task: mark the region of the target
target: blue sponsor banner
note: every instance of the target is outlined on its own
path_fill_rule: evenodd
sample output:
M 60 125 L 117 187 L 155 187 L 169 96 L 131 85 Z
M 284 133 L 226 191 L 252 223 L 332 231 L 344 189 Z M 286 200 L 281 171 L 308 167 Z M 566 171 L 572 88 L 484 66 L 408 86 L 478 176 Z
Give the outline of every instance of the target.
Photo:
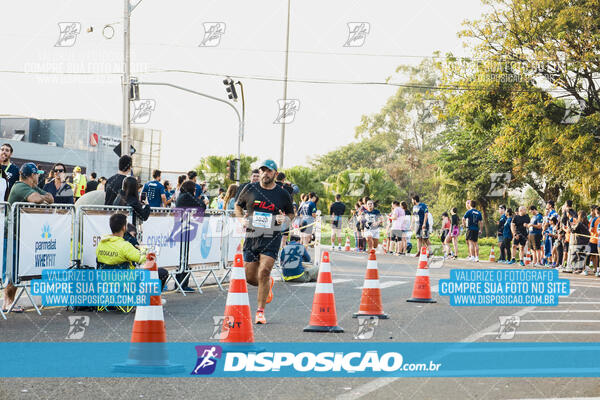
M 560 296 L 568 296 L 570 292 L 570 283 L 568 279 L 559 279 L 558 270 L 505 269 L 501 270 L 479 269 L 470 270 L 464 269 L 451 269 L 449 279 L 441 279 L 438 284 L 440 296 L 450 296 L 450 305 L 455 306 L 557 306 Z
M 208 343 L 21 343 L 0 343 L 3 361 L 0 365 L 0 377 L 106 377 L 161 376 L 200 378 L 215 377 L 441 377 L 595 377 L 600 375 L 600 344 L 592 343 L 358 343 L 259 343 L 240 345 Z

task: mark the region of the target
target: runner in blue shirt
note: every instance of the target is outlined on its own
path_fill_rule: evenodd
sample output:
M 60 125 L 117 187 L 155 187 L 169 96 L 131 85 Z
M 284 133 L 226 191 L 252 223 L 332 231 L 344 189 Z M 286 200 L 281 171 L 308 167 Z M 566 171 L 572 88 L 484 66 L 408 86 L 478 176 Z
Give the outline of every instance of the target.
M 427 247 L 428 252 L 430 246 L 429 233 L 429 220 L 428 216 L 429 212 L 426 204 L 422 203 L 418 195 L 414 195 L 412 198 L 413 208 L 413 213 L 415 217 L 416 225 L 415 230 L 418 243 L 418 247 L 416 252 L 415 257 L 419 257 L 421 252 L 422 247 Z
M 301 204 L 298 211 L 298 215 L 300 216 L 300 222 L 302 242 L 303 245 L 308 246 L 310 243 L 313 231 L 314 223 L 317 211 L 316 202 L 315 202 L 317 197 L 315 193 L 311 192 L 308 197 L 308 200 Z
M 476 205 L 476 200 L 469 200 L 470 209 L 464 214 L 463 221 L 467 228 L 466 239 L 468 245 L 469 251 L 469 256 L 468 260 L 478 262 L 479 260 L 479 249 L 477 245 L 478 239 L 479 234 L 482 228 L 482 213 L 475 209 Z
M 504 224 L 502 234 L 502 238 L 501 253 L 506 255 L 501 263 L 514 264 L 515 260 L 511 256 L 511 242 L 513 237 L 511 229 L 511 225 L 513 218 L 514 214 L 513 210 L 510 208 L 506 210 L 506 220 Z
M 532 262 L 533 266 L 542 266 L 542 259 L 543 257 L 541 245 L 542 235 L 542 231 L 543 217 L 537 210 L 537 206 L 531 205 L 533 206 L 528 207 L 532 214 L 531 220 L 528 225 L 529 233 L 528 241 L 529 239 L 529 245 L 532 250 Z
M 142 189 L 142 193 L 146 195 L 148 203 L 151 207 L 156 208 L 167 206 L 166 205 L 167 200 L 166 195 L 166 191 L 164 187 L 160 182 L 161 174 L 161 170 L 153 170 L 153 176 L 154 180 L 146 183 Z

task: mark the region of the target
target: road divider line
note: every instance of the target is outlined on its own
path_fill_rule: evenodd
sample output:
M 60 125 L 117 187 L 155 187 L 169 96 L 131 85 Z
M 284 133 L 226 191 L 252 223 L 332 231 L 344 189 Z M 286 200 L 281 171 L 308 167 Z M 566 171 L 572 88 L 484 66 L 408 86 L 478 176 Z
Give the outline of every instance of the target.
M 600 330 L 588 331 L 522 331 L 518 330 L 514 333 L 517 335 L 545 335 L 566 334 L 600 334 Z M 499 332 L 487 332 L 484 336 L 493 336 L 491 335 L 497 336 Z
M 380 282 L 379 288 L 382 289 L 396 286 L 408 283 L 407 281 L 386 281 L 381 283 Z M 363 287 L 361 286 L 359 287 L 355 287 L 355 289 L 363 289 Z

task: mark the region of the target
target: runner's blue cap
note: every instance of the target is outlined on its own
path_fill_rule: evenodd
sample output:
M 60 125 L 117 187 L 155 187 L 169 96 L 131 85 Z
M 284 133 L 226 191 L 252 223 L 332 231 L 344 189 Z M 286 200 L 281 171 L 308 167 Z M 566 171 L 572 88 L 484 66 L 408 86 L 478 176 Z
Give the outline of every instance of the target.
M 43 174 L 44 172 L 45 171 L 38 170 L 37 166 L 33 163 L 29 162 L 22 165 L 20 169 L 20 174 L 24 177 L 28 177 L 34 174 Z
M 259 167 L 259 168 L 264 167 L 266 167 L 270 169 L 271 170 L 277 171 L 277 165 L 273 160 L 267 159 L 268 160 L 264 160 Z

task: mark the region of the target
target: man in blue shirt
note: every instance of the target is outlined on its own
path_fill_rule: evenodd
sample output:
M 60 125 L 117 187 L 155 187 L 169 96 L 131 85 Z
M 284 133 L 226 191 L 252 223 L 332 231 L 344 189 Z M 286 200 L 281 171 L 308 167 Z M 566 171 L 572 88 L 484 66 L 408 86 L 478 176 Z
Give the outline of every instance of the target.
M 529 208 L 532 214 L 531 220 L 529 224 L 528 223 L 529 233 L 528 237 L 529 245 L 532 250 L 532 263 L 534 267 L 542 266 L 542 261 L 543 257 L 541 244 L 542 236 L 542 229 L 543 217 L 537 210 L 536 206 L 532 204 Z
M 154 180 L 146 183 L 142 190 L 142 194 L 146 193 L 148 204 L 154 208 L 165 207 L 167 200 L 166 195 L 166 191 L 164 187 L 160 182 L 161 174 L 161 170 L 153 170 L 153 176 Z
M 469 204 L 470 208 L 465 214 L 463 218 L 464 225 L 467 227 L 466 239 L 468 246 L 469 252 L 469 256 L 468 260 L 478 262 L 479 250 L 477 245 L 478 239 L 479 234 L 482 228 L 482 215 L 476 208 L 476 200 L 470 200 Z
M 284 280 L 290 282 L 299 282 L 303 283 L 308 282 L 316 282 L 318 274 L 318 267 L 304 264 L 305 263 L 311 263 L 311 258 L 306 248 L 299 242 L 300 238 L 296 236 L 291 236 L 289 244 L 282 249 L 280 256 L 280 263 Z
M 543 228 L 542 226 L 544 237 L 544 249 L 545 261 L 552 257 L 552 250 L 553 244 L 551 235 L 553 232 L 550 222 L 554 217 L 559 218 L 558 214 L 555 209 L 555 203 L 553 200 L 549 200 L 546 204 L 546 214 L 544 217 Z
M 418 195 L 412 196 L 413 209 L 413 213 L 415 216 L 416 225 L 415 230 L 418 246 L 415 256 L 419 258 L 422 247 L 426 246 L 429 252 L 430 241 L 429 240 L 429 225 L 428 210 L 427 205 L 421 202 Z
M 499 248 L 501 249 L 500 253 L 500 257 L 498 261 L 498 262 L 502 262 L 506 260 L 502 251 L 503 233 L 503 229 L 506 222 L 507 217 L 506 216 L 506 206 L 504 205 L 500 205 L 498 210 L 500 214 L 500 218 L 498 222 L 498 227 L 497 236 Z

